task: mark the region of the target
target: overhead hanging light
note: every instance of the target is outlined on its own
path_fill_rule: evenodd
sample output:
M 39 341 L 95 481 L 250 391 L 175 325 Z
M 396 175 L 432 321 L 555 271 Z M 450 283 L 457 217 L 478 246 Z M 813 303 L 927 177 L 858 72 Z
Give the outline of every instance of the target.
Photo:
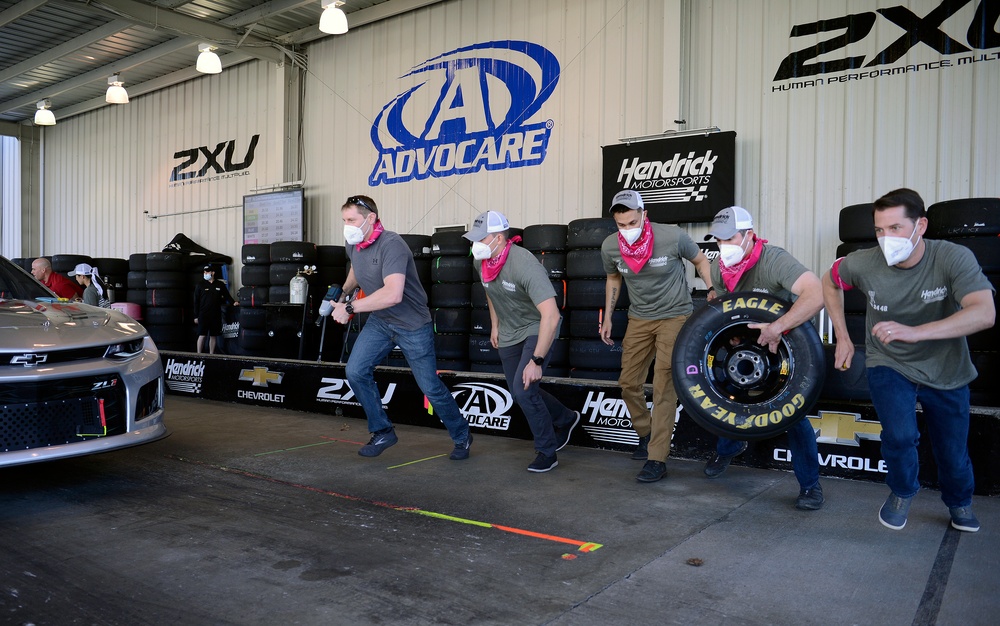
M 106 93 L 106 102 L 114 104 L 124 104 L 129 102 L 128 94 L 119 78 L 119 74 L 112 74 L 108 79 L 109 86 Z
M 321 0 L 321 5 L 324 10 L 321 16 L 319 24 L 319 30 L 325 33 L 337 35 L 348 33 L 348 23 L 346 15 L 340 7 L 345 3 L 340 0 Z
M 37 102 L 36 104 L 37 110 L 34 117 L 34 125 L 45 126 L 55 125 L 56 121 L 53 112 L 49 108 L 51 105 L 51 101 L 47 98 Z
M 222 72 L 222 68 L 221 61 L 218 55 L 214 52 L 217 48 L 211 44 L 205 43 L 199 43 L 198 48 L 200 53 L 197 60 L 196 68 L 198 72 L 209 74 L 217 74 Z

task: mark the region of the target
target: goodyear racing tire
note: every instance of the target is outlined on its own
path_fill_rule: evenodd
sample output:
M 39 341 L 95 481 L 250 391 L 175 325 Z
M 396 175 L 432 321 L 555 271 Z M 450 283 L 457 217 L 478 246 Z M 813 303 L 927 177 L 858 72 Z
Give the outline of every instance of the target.
M 673 380 L 680 400 L 686 412 L 700 425 L 713 434 L 741 440 L 756 440 L 769 438 L 781 433 L 805 417 L 820 395 L 825 377 L 826 361 L 819 335 L 809 322 L 784 334 L 776 354 L 757 344 L 760 331 L 748 328 L 750 324 L 772 322 L 785 313 L 791 305 L 784 300 L 754 293 L 734 293 L 714 300 L 691 315 L 678 334 L 672 358 Z
M 930 238 L 942 238 L 972 236 L 992 236 L 1000 234 L 1000 198 L 985 197 L 949 200 L 935 203 L 927 207 L 928 224 L 926 236 Z
M 863 203 L 844 207 L 839 213 L 839 235 L 842 242 L 863 242 L 876 240 L 874 228 L 873 214 L 874 208 L 873 203 Z

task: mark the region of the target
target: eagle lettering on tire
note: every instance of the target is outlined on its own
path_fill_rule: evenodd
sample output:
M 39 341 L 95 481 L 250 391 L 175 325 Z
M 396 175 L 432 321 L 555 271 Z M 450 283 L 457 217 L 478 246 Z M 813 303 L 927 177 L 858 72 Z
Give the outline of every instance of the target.
M 692 314 L 678 334 L 672 357 L 673 380 L 681 403 L 691 418 L 711 433 L 733 439 L 748 440 L 766 439 L 781 433 L 805 417 L 819 396 L 825 376 L 825 359 L 820 338 L 810 322 L 785 333 L 775 354 L 766 347 L 758 345 L 759 330 L 748 328 L 752 324 L 773 322 L 792 306 L 786 301 L 765 294 L 749 293 L 733 293 L 717 298 Z

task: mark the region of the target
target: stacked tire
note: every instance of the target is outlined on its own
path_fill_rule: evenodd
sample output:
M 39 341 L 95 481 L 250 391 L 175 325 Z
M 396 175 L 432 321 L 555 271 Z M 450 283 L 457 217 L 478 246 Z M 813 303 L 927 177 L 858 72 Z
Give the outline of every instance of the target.
M 193 351 L 195 347 L 196 330 L 193 326 L 193 291 L 190 279 L 185 271 L 184 255 L 177 252 L 152 252 L 145 255 L 145 304 L 144 319 L 146 328 L 160 350 Z
M 926 236 L 933 239 L 944 239 L 968 248 L 975 256 L 994 289 L 994 308 L 1000 308 L 1000 304 L 997 300 L 997 291 L 1000 287 L 1000 198 L 970 198 L 944 201 L 930 205 L 927 209 L 928 217 L 928 228 Z M 1000 324 L 994 324 L 991 328 L 969 335 L 967 340 L 972 360 L 978 372 L 978 377 L 970 384 L 971 400 L 974 405 L 995 407 L 1000 406 L 1000 392 L 997 388 L 996 381 L 1000 375 Z
M 245 355 L 264 356 L 267 346 L 266 309 L 263 306 L 269 302 L 271 252 L 269 244 L 243 244 L 241 251 L 241 287 L 238 292 L 240 329 L 238 339 L 239 350 Z
M 124 301 L 139 306 L 139 317 L 135 319 L 145 320 L 146 295 L 146 253 L 134 253 L 129 256 L 128 261 L 128 271 L 126 275 L 126 288 Z
M 535 256 L 545 269 L 556 295 L 556 303 L 563 317 L 558 337 L 554 340 L 549 363 L 544 373 L 547 376 L 564 377 L 569 375 L 569 322 L 565 308 L 567 284 L 567 248 L 568 226 L 552 224 L 529 225 L 523 229 L 523 246 Z
M 600 327 L 603 320 L 605 301 L 605 289 L 607 274 L 604 268 L 600 248 L 607 236 L 617 232 L 617 226 L 612 218 L 586 218 L 569 222 L 567 236 L 567 274 L 566 307 L 568 311 L 569 349 L 570 377 L 609 380 L 618 380 L 621 367 L 621 342 L 627 326 L 627 311 L 629 301 L 624 283 L 612 318 L 612 337 L 615 341 L 614 345 L 608 346 L 600 339 Z
M 346 280 L 347 274 L 347 262 L 345 246 L 319 245 L 317 249 L 317 271 L 316 292 L 311 294 L 310 303 L 313 314 L 318 321 L 318 311 L 325 295 L 332 285 L 338 285 L 342 287 Z M 343 351 L 344 327 L 336 323 L 331 319 L 327 319 L 325 323 L 325 332 L 321 332 L 319 336 L 322 340 L 322 345 L 317 344 L 324 361 L 338 361 Z
M 110 302 L 114 303 L 126 301 L 127 284 L 127 277 L 130 270 L 129 261 L 121 258 L 94 258 L 93 266 L 98 269 L 100 275 L 108 291 L 107 296 Z
M 488 331 L 484 343 L 481 335 L 470 335 L 471 317 L 471 294 L 476 275 L 470 253 L 471 243 L 463 237 L 464 231 L 437 231 L 431 237 L 432 257 L 430 263 L 431 290 L 429 296 L 432 321 L 434 325 L 436 357 L 439 369 L 469 371 L 473 355 L 482 363 L 499 364 L 499 356 L 489 343 Z M 390 354 L 390 365 L 393 358 Z

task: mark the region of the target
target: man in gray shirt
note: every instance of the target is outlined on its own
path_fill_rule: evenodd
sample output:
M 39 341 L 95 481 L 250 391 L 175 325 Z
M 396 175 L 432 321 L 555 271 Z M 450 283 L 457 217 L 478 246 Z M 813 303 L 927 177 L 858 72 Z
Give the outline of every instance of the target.
M 527 419 L 534 438 L 536 458 L 527 468 L 530 472 L 547 472 L 558 465 L 556 452 L 567 444 L 573 429 L 579 421 L 580 414 L 567 408 L 552 396 L 540 388 L 539 384 L 561 321 L 554 290 L 542 265 L 529 251 L 514 245 L 509 236 L 509 226 L 506 216 L 490 210 L 477 217 L 471 230 L 463 236 L 472 242 L 472 254 L 486 294 L 491 318 L 491 343 L 499 352 L 508 387 Z
M 865 347 L 867 374 L 872 400 L 881 424 L 881 453 L 887 465 L 886 483 L 892 491 L 879 511 L 879 521 L 888 528 L 900 531 L 906 524 L 910 502 L 919 489 L 918 432 L 915 403 L 921 405 L 937 466 L 942 500 L 949 509 L 951 525 L 959 531 L 976 532 L 981 527 L 971 508 L 974 480 L 968 449 L 970 398 L 968 383 L 976 377 L 965 337 L 993 326 L 995 319 L 993 289 L 970 250 L 948 241 L 923 239 L 929 222 L 922 198 L 913 190 L 903 188 L 892 191 L 874 202 L 873 219 L 879 247 L 859 250 L 837 260 L 823 278 L 825 304 L 836 335 L 835 367 L 849 369 L 855 350 L 847 328 L 842 290 L 858 288 L 867 295 Z
M 448 430 L 455 446 L 449 458 L 456 461 L 468 458 L 472 439 L 468 423 L 461 414 L 453 396 L 438 376 L 433 332 L 426 294 L 420 282 L 410 249 L 398 234 L 384 229 L 378 216 L 378 210 L 373 198 L 358 195 L 349 198 L 342 208 L 346 253 L 352 265 L 343 287 L 344 294 L 331 313 L 336 322 L 346 324 L 354 313 L 371 313 L 356 341 L 346 367 L 348 382 L 366 413 L 371 440 L 358 451 L 361 456 L 375 457 L 399 440 L 383 407 L 374 376 L 374 369 L 397 344 L 402 351 L 417 383 Z M 345 304 L 346 296 L 360 286 L 366 296 Z

